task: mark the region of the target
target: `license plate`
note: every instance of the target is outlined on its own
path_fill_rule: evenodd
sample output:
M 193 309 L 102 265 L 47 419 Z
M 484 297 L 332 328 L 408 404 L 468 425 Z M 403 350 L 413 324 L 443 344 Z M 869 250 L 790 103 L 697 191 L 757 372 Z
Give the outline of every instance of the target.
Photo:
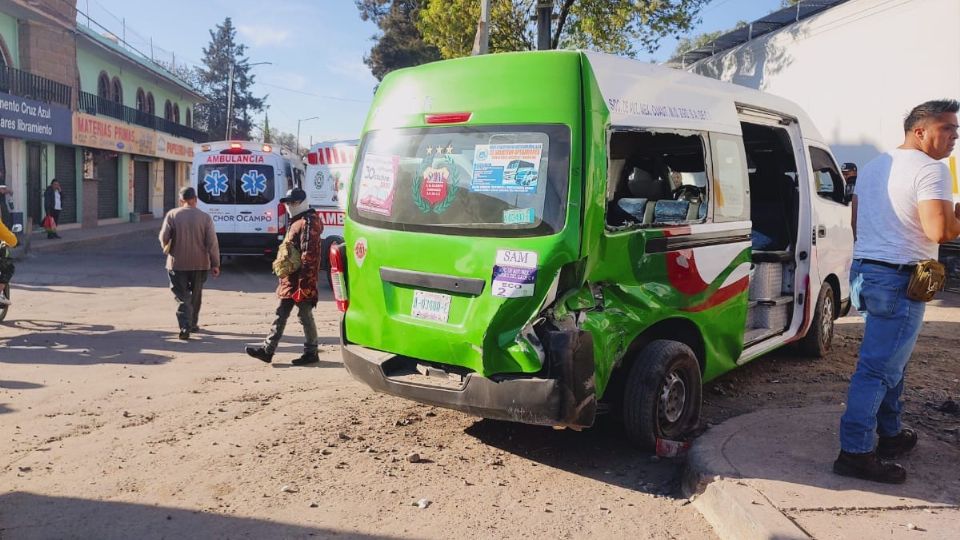
M 447 294 L 423 291 L 414 291 L 414 295 L 411 313 L 413 317 L 426 320 L 430 320 L 442 322 L 447 322 L 451 303 L 451 296 Z

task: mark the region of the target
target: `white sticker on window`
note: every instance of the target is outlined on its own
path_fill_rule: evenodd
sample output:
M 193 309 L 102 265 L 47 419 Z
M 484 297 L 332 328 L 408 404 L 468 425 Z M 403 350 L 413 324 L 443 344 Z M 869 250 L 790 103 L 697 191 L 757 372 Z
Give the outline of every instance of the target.
M 491 294 L 497 297 L 512 298 L 533 296 L 536 282 L 538 256 L 536 252 L 513 250 L 498 250 L 495 264 L 493 269 Z
M 399 162 L 399 156 L 385 156 L 367 153 L 364 157 L 358 190 L 357 207 L 360 210 L 383 215 L 390 216 L 392 212 L 392 206 L 395 194 L 396 180 Z

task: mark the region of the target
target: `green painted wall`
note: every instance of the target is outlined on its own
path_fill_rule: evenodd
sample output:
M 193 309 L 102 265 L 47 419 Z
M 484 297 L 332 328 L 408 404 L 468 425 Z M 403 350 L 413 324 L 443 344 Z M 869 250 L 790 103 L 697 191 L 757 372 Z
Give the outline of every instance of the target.
M 5 43 L 7 50 L 10 54 L 13 67 L 19 68 L 19 40 L 18 23 L 17 19 L 5 13 L 0 13 L 0 35 Z
M 94 45 L 87 43 L 82 39 L 78 39 L 77 59 L 81 91 L 96 94 L 99 75 L 105 71 L 111 79 L 119 76 L 123 89 L 123 104 L 136 109 L 136 95 L 138 88 L 143 88 L 145 94 L 151 92 L 154 97 L 156 116 L 163 117 L 165 101 L 169 100 L 174 104 L 178 104 L 180 109 L 180 123 L 185 124 L 186 112 L 188 108 L 192 111 L 195 104 L 186 92 L 178 92 L 166 85 L 158 83 L 160 78 L 144 70 L 137 69 L 122 61 L 112 54 L 96 49 Z

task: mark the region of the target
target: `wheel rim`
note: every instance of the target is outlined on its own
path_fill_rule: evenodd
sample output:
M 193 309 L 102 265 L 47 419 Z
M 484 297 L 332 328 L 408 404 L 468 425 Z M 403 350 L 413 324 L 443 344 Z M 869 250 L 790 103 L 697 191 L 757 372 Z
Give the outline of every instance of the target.
M 676 371 L 673 371 L 665 378 L 660 397 L 660 410 L 662 418 L 670 423 L 675 423 L 681 418 L 686 404 L 687 399 L 686 384 Z
M 822 348 L 826 349 L 829 345 L 832 337 L 833 323 L 833 298 L 829 295 L 823 298 L 824 299 L 820 317 L 821 330 L 820 335 Z

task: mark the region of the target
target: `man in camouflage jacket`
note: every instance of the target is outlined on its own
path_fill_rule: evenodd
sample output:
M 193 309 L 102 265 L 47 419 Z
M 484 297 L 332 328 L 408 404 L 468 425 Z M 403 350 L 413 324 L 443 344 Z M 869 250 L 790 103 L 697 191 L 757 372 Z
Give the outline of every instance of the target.
M 318 338 L 313 312 L 318 300 L 317 282 L 320 263 L 321 237 L 323 227 L 319 217 L 306 201 L 306 194 L 302 189 L 293 188 L 280 201 L 286 206 L 290 221 L 284 242 L 290 242 L 301 253 L 301 265 L 299 269 L 288 276 L 280 278 L 277 293 L 280 301 L 272 327 L 261 347 L 249 346 L 245 349 L 247 354 L 269 364 L 282 336 L 287 321 L 294 307 L 298 308 L 298 317 L 303 327 L 305 342 L 303 355 L 291 362 L 295 365 L 305 365 L 319 362 L 317 350 Z

